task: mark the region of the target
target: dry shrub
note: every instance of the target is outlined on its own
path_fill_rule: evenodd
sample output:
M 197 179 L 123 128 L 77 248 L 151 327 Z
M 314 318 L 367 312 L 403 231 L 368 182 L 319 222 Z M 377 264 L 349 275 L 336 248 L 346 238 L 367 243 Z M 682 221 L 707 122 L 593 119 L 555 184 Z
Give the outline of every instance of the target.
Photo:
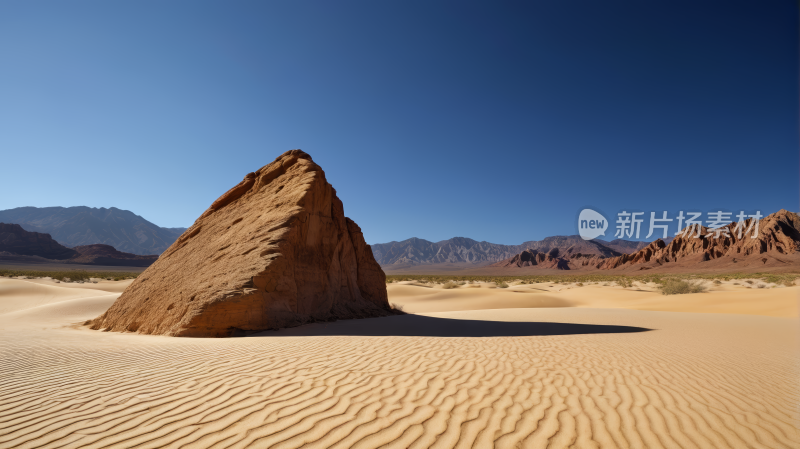
M 620 278 L 615 281 L 623 288 L 628 288 L 633 287 L 633 283 L 634 282 L 629 279 L 625 278 Z
M 450 289 L 457 288 L 459 284 L 456 284 L 458 283 L 451 281 L 449 281 L 442 285 L 443 290 L 444 289 Z
M 506 288 L 510 287 L 504 282 L 498 282 L 497 284 L 496 282 L 497 288 Z
M 391 303 L 390 305 L 393 310 L 400 311 L 400 312 L 404 311 L 404 306 L 400 304 L 395 303 Z
M 692 293 L 701 293 L 706 291 L 706 287 L 695 281 L 673 280 L 673 279 L 668 280 L 660 287 L 663 295 L 687 294 Z

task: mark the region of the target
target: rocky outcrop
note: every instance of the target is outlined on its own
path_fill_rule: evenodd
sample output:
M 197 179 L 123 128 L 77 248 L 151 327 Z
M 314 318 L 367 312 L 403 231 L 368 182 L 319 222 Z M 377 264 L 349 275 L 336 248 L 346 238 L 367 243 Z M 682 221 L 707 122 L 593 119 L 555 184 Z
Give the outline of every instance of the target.
M 0 223 L 0 252 L 4 252 L 17 255 L 26 256 L 37 256 L 49 259 L 60 260 L 69 259 L 78 255 L 77 251 L 66 247 L 53 240 L 49 234 L 34 232 L 29 232 L 25 230 L 18 224 L 12 224 Z
M 619 239 L 615 239 L 607 242 L 600 240 L 599 243 L 620 253 L 621 254 L 630 254 L 638 251 L 643 248 L 647 246 L 649 242 L 637 241 L 631 241 Z M 598 241 L 597 239 L 592 241 Z
M 77 256 L 65 262 L 78 264 L 116 266 L 145 267 L 152 265 L 158 259 L 159 255 L 139 255 L 117 251 L 113 246 L 101 244 L 87 245 L 77 246 L 72 249 L 78 252 Z
M 136 279 L 105 313 L 88 323 L 92 329 L 192 337 L 221 337 L 324 320 L 381 316 L 393 313 L 388 305 L 384 274 L 355 223 L 344 216 L 343 206 L 321 168 L 304 152 L 293 149 L 255 172 L 220 197 L 158 260 Z
M 547 252 L 543 252 L 533 249 L 526 250 L 506 260 L 490 265 L 490 267 L 511 268 L 531 267 L 536 266 L 541 268 L 545 268 L 563 270 L 569 270 L 570 268 L 568 260 L 563 258 L 559 257 L 559 251 L 556 247 Z
M 610 248 L 603 240 L 595 240 L 587 241 L 576 234 L 571 236 L 558 236 L 548 237 L 540 241 L 530 241 L 523 244 L 527 249 L 533 249 L 542 252 L 548 252 L 554 249 L 558 249 L 560 256 L 565 258 L 569 258 L 574 255 L 578 254 L 587 255 L 585 254 L 595 255 L 603 257 L 612 257 L 621 255 L 623 253 Z

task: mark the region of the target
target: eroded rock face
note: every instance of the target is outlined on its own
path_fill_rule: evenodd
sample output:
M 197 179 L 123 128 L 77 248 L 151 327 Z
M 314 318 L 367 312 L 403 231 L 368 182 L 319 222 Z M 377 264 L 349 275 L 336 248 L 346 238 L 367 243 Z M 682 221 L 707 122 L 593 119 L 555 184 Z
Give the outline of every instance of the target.
M 246 176 L 243 181 L 220 197 L 158 260 L 133 282 L 107 312 L 88 323 L 92 329 L 194 337 L 221 337 L 268 329 L 293 326 L 313 321 L 392 315 L 388 302 L 384 274 L 364 240 L 360 228 L 344 215 L 342 203 L 320 167 L 304 151 L 291 150 L 257 171 Z

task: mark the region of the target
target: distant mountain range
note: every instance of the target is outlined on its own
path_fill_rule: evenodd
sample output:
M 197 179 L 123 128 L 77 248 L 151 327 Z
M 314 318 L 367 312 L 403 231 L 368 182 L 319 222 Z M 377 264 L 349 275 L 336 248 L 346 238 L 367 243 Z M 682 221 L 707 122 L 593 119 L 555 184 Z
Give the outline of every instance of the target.
M 597 239 L 590 241 L 583 240 L 579 235 L 549 237 L 539 241 L 528 241 L 518 245 L 505 245 L 486 242 L 480 242 L 464 237 L 457 237 L 437 242 L 432 242 L 417 238 L 412 238 L 399 242 L 380 243 L 371 245 L 376 260 L 383 266 L 439 264 L 457 264 L 486 265 L 504 260 L 528 249 L 534 249 L 540 252 L 546 252 L 556 248 L 564 255 L 579 254 L 587 254 L 608 257 L 613 257 L 635 252 L 648 245 L 648 242 L 637 242 L 617 239 L 609 242 Z
M 79 246 L 68 248 L 53 240 L 49 234 L 26 231 L 18 224 L 12 224 L 0 223 L 0 260 L 25 263 L 38 263 L 53 262 L 75 264 L 116 266 L 147 267 L 158 259 L 158 255 L 137 255 L 118 251 L 111 246 L 102 244 Z
M 786 210 L 782 210 L 760 219 L 756 238 L 752 237 L 753 232 L 743 232 L 741 236 L 737 232 L 736 223 L 727 224 L 717 236 L 706 227 L 701 227 L 698 232 L 686 232 L 677 237 L 664 240 L 658 239 L 634 252 L 611 257 L 598 254 L 563 252 L 557 249 L 529 248 L 507 259 L 495 263 L 486 268 L 502 270 L 492 273 L 515 274 L 524 272 L 529 274 L 534 270 L 615 270 L 636 272 L 646 270 L 658 272 L 683 271 L 702 272 L 715 271 L 719 272 L 742 271 L 796 271 L 800 265 L 800 215 Z M 752 218 L 743 224 L 744 229 L 756 228 Z
M 187 228 L 162 228 L 129 211 L 115 208 L 94 208 L 83 206 L 75 207 L 23 207 L 0 211 L 0 223 L 18 224 L 27 231 L 50 234 L 54 240 L 68 247 L 98 244 L 112 245 L 117 250 L 138 255 L 158 255 L 168 248 Z

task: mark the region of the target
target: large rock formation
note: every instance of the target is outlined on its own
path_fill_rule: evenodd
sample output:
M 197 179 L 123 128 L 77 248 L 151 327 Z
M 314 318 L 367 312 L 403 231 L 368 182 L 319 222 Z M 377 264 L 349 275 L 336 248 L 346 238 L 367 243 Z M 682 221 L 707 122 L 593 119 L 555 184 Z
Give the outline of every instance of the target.
M 94 329 L 194 337 L 225 337 L 260 330 L 298 325 L 313 321 L 388 315 L 392 313 L 388 304 L 384 273 L 375 260 L 358 226 L 344 215 L 342 203 L 320 167 L 304 151 L 291 150 L 257 171 L 246 176 L 243 181 L 220 197 L 158 260 L 136 279 L 105 313 L 87 323 Z
M 49 259 L 62 260 L 71 258 L 77 256 L 78 252 L 72 249 L 66 247 L 53 240 L 49 234 L 34 232 L 29 232 L 25 230 L 18 224 L 12 224 L 0 223 L 0 252 L 4 252 L 17 255 L 28 256 L 37 256 Z

